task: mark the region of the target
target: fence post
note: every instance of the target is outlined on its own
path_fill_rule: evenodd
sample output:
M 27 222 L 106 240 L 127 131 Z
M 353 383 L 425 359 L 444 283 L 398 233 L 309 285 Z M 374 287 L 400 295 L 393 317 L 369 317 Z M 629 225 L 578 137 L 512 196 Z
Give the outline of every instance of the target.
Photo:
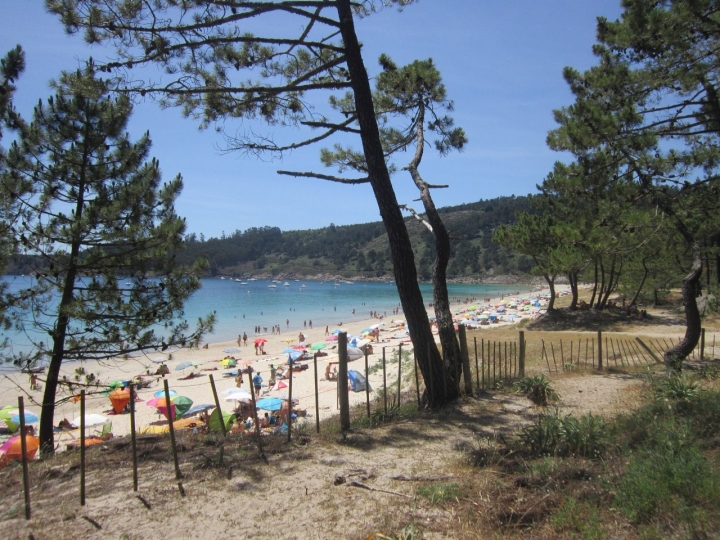
M 398 381 L 397 400 L 397 404 L 399 408 L 401 399 L 401 378 L 402 356 L 402 343 L 400 343 L 398 349 Z
M 80 502 L 81 506 L 85 506 L 85 389 L 81 390 L 80 409 L 80 484 Z
M 478 360 L 477 339 L 478 338 L 474 337 L 474 353 L 475 357 L 476 377 L 476 385 L 479 392 L 480 389 L 480 377 Z
M 22 466 L 23 484 L 24 494 L 25 516 L 26 520 L 31 520 L 30 488 L 27 453 L 27 444 L 25 431 L 24 399 L 22 396 L 18 396 L 18 400 L 20 427 Z M 84 484 L 83 486 L 83 503 L 84 501 Z
M 383 355 L 382 357 L 383 363 L 382 361 L 383 369 L 383 387 L 384 409 L 384 414 L 386 417 L 388 413 L 387 400 L 387 383 L 386 360 L 386 349 L 387 348 L 383 347 L 382 351 Z
M 519 377 L 524 379 L 525 375 L 525 362 L 526 346 L 524 338 L 524 331 L 520 329 L 519 334 Z
M 129 384 L 130 398 L 130 418 L 131 440 L 131 444 L 133 459 L 133 491 L 138 492 L 138 477 L 137 454 L 136 437 L 135 414 L 135 387 L 133 383 Z
M 368 356 L 368 352 L 366 347 L 364 356 L 365 358 L 365 379 L 366 401 L 366 405 L 368 419 L 371 415 L 369 394 L 369 377 Z M 416 374 L 417 377 L 417 371 Z
M 338 385 L 340 412 L 340 428 L 343 433 L 350 429 L 350 415 L 349 406 L 348 381 L 347 332 L 340 332 L 338 335 L 338 352 L 339 356 Z
M 465 391 L 466 395 L 472 395 L 473 392 L 472 387 L 472 375 L 470 371 L 469 355 L 466 338 L 466 329 L 464 325 L 460 324 L 458 328 L 462 361 L 464 376 Z
M 292 390 L 293 368 L 293 362 L 289 356 L 290 365 L 289 363 L 289 374 L 288 397 L 288 415 L 287 419 L 288 435 L 288 442 L 291 442 L 292 422 Z
M 598 329 L 598 370 L 602 370 L 603 368 L 602 345 L 602 331 Z
M 170 399 L 168 380 L 164 378 L 164 392 L 166 400 L 166 405 L 168 413 L 168 423 L 171 441 L 174 464 L 176 479 L 179 480 L 183 477 L 180 471 L 177 453 L 177 449 L 173 421 L 174 421 L 172 411 L 172 403 Z M 221 424 L 225 425 L 221 410 L 218 408 L 219 415 Z
M 701 329 L 700 350 L 700 361 L 703 361 L 704 359 L 705 337 L 705 328 Z
M 320 424 L 319 401 L 318 381 L 317 362 L 317 353 L 314 353 L 313 357 L 314 363 L 314 375 L 315 397 L 316 423 L 316 430 L 319 435 L 320 432 Z

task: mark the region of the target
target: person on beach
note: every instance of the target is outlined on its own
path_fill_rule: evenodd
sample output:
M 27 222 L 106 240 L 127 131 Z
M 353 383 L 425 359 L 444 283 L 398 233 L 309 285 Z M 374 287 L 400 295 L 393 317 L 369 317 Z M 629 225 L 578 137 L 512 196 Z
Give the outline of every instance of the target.
M 312 329 L 312 320 L 309 320 L 309 328 Z
M 289 319 L 286 319 L 286 327 L 290 328 L 289 327 Z
M 328 336 L 329 334 L 329 326 L 326 326 L 325 335 Z
M 238 369 L 238 373 L 235 380 L 236 380 L 236 387 L 241 389 L 243 380 L 242 374 L 242 370 Z
M 276 369 L 274 365 L 275 364 L 270 364 L 270 377 L 271 381 L 274 381 L 276 377 Z
M 259 371 L 253 378 L 252 380 L 255 393 L 256 397 L 259 397 L 263 380 Z
M 242 337 L 239 333 L 237 340 L 238 347 L 239 346 L 241 346 L 242 338 Z
M 245 331 L 243 334 L 243 345 L 246 346 L 247 346 L 247 335 Z

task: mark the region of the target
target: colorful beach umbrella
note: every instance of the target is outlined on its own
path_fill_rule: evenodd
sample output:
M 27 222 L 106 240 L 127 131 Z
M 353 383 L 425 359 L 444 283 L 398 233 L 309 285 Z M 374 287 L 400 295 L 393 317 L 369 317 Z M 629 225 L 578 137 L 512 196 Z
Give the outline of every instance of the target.
M 320 350 L 326 347 L 328 345 L 325 343 L 316 343 L 309 348 L 314 351 Z
M 190 361 L 183 361 L 178 364 L 175 368 L 176 371 L 183 370 L 193 366 L 193 363 Z
M 175 420 L 177 414 L 176 407 L 172 402 L 172 397 L 169 405 L 165 397 L 156 399 L 158 400 L 155 403 L 155 408 L 166 418 L 173 420 Z
M 130 400 L 130 396 L 129 392 L 115 389 L 108 396 L 111 402 L 114 412 L 118 414 L 122 413 L 125 408 Z
M 183 396 L 176 396 L 171 398 L 171 402 L 175 405 L 176 411 L 176 415 L 181 417 L 191 408 L 193 404 L 193 400 L 187 397 Z
M 40 418 L 36 415 L 26 410 L 23 410 L 23 414 L 25 423 L 27 424 L 39 422 Z M 19 409 L 15 409 L 12 413 L 14 413 L 10 418 L 10 422 L 20 424 L 20 418 L 21 414 Z
M 234 359 L 228 358 L 226 358 L 220 361 L 221 366 L 222 365 L 229 368 L 230 367 L 236 367 L 238 362 Z
M 3 464 L 11 460 L 22 460 L 22 441 L 20 435 L 9 438 L 0 448 L 0 464 Z M 33 459 L 39 447 L 39 439 L 31 435 L 27 434 L 25 436 L 26 452 L 26 458 L 29 460 Z

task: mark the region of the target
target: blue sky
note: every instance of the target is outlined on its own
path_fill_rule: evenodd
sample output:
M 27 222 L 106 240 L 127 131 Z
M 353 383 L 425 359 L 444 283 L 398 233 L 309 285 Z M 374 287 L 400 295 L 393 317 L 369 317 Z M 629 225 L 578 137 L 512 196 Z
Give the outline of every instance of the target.
M 399 65 L 431 57 L 441 73 L 450 98 L 455 101 L 454 121 L 464 128 L 470 141 L 465 151 L 441 158 L 427 151 L 420 171 L 428 182 L 451 186 L 434 192 L 436 206 L 441 207 L 497 197 L 532 193 L 562 155 L 550 151 L 544 143 L 547 131 L 555 127 L 551 110 L 570 104 L 573 99 L 561 75 L 564 66 L 586 69 L 596 63 L 590 49 L 595 41 L 596 16 L 618 19 L 621 12 L 619 0 L 422 0 L 399 13 L 390 8 L 356 23 L 365 62 L 371 76 L 378 73 L 377 57 L 385 51 Z M 319 163 L 319 146 L 285 156 L 281 161 L 263 160 L 218 152 L 224 140 L 215 130 L 200 131 L 191 119 L 183 119 L 177 109 L 161 110 L 151 101 L 137 105 L 129 129 L 134 139 L 148 129 L 154 142 L 151 154 L 160 160 L 166 180 L 181 172 L 186 186 L 175 208 L 187 220 L 188 232 L 203 233 L 207 238 L 252 227 L 277 226 L 283 231 L 379 221 L 379 212 L 369 185 L 349 186 L 310 179 L 295 179 L 275 174 L 280 169 L 329 173 Z M 3 0 L 0 9 L 0 56 L 19 43 L 26 49 L 27 69 L 19 83 L 15 106 L 29 118 L 34 104 L 52 94 L 47 83 L 63 69 L 75 69 L 86 57 L 105 58 L 105 50 L 86 47 L 79 36 L 67 36 L 58 20 L 45 12 L 42 0 Z M 400 172 L 393 179 L 398 201 L 422 209 L 408 174 Z M 229 122 L 225 127 L 232 131 L 241 126 Z

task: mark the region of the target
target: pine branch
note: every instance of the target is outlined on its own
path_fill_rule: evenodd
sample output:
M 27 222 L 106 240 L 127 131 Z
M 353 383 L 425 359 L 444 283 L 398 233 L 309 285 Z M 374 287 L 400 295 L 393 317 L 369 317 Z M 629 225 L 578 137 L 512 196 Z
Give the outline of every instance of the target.
M 369 177 L 352 179 L 333 176 L 310 172 L 301 172 L 278 170 L 277 174 L 299 177 L 304 177 L 321 179 L 346 184 L 358 184 L 369 183 L 370 181 Z

